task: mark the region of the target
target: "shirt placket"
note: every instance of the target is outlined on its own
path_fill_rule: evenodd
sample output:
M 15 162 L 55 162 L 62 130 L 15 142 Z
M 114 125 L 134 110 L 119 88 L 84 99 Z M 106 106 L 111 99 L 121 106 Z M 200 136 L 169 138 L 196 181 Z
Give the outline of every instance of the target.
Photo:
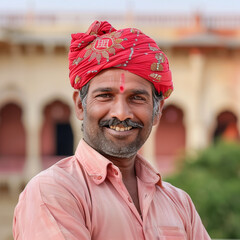
M 110 176 L 108 177 L 110 181 L 114 187 L 126 203 L 130 209 L 133 213 L 136 218 L 141 225 L 142 227 L 142 219 L 136 207 L 135 206 L 133 201 L 122 180 L 121 174 L 119 173 L 117 169 L 113 169 L 113 176 Z
M 146 226 L 148 216 L 149 218 L 148 214 L 156 189 L 156 188 L 155 184 L 147 184 L 138 179 L 138 187 L 139 197 L 140 207 L 142 212 L 143 226 L 143 232 L 146 240 L 148 239 L 146 232 Z

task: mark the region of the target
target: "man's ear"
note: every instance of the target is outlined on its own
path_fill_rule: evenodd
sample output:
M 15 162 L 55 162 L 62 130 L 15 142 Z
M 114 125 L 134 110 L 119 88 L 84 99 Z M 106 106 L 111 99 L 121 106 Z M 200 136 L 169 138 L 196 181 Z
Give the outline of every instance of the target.
M 83 120 L 84 112 L 84 111 L 80 97 L 79 92 L 80 91 L 74 91 L 73 94 L 73 99 L 75 107 L 75 111 L 76 115 L 79 120 Z
M 159 122 L 161 118 L 162 114 L 162 112 L 164 104 L 164 100 L 161 100 L 160 103 L 159 107 L 159 111 L 157 115 L 155 116 L 153 121 L 153 125 L 157 125 Z

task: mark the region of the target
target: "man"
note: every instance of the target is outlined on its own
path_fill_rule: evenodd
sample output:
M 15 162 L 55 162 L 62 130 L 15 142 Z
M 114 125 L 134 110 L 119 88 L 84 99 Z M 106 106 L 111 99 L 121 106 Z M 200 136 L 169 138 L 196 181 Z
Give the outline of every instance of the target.
M 73 87 L 78 90 L 73 93 L 76 114 L 79 120 L 83 121 L 83 137 L 76 151 L 75 156 L 64 159 L 41 173 L 31 180 L 21 195 L 15 211 L 13 230 L 15 240 L 38 240 L 48 239 L 59 240 L 63 239 L 100 240 L 146 239 L 151 240 L 160 239 L 185 240 L 205 240 L 210 239 L 189 196 L 184 192 L 162 181 L 160 176 L 137 152 L 145 142 L 151 132 L 152 126 L 157 124 L 160 118 L 164 100 L 170 95 L 173 87 L 167 58 L 154 41 L 139 30 L 130 28 L 116 31 L 108 22 L 99 22 L 95 21 L 86 33 L 73 34 L 69 55 L 70 80 Z

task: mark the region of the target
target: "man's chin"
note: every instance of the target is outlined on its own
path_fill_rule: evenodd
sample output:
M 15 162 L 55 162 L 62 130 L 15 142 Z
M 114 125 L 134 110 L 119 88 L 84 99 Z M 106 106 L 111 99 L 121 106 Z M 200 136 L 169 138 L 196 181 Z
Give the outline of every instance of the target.
M 119 143 L 118 145 L 109 144 L 109 145 L 101 149 L 104 156 L 105 155 L 106 155 L 119 158 L 129 158 L 135 156 L 140 148 L 141 147 L 134 146 L 130 144 L 128 145 Z
M 141 144 L 134 139 L 135 140 L 130 141 L 126 141 L 126 139 L 122 139 L 110 138 L 112 139 L 107 138 L 97 137 L 98 138 L 91 139 L 89 138 L 85 139 L 86 142 L 102 155 L 107 156 L 119 158 L 128 158 L 132 157 L 137 154 L 138 150 L 141 148 L 142 144 Z
M 108 158 L 109 157 L 122 159 L 135 157 L 134 156 L 138 153 L 136 152 L 132 153 L 134 152 L 103 152 L 105 153 L 101 153 Z

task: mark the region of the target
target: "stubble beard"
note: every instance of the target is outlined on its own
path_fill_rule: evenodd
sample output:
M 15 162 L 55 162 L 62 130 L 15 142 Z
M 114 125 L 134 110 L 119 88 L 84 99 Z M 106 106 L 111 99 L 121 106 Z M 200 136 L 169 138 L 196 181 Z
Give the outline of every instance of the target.
M 145 142 L 149 135 L 151 131 L 151 129 L 149 129 L 148 133 L 144 139 L 138 134 L 135 140 L 135 141 L 132 142 L 128 144 L 124 144 L 122 139 L 120 143 L 115 143 L 106 137 L 101 127 L 98 128 L 98 132 L 94 131 L 91 129 L 89 129 L 84 123 L 82 124 L 86 126 L 84 127 L 83 125 L 83 139 L 93 148 L 98 152 L 103 155 L 107 157 L 107 156 L 119 158 L 130 158 L 136 155 L 138 151 L 142 146 Z
M 102 129 L 99 129 L 100 133 L 98 131 L 97 135 L 96 132 L 91 134 L 85 130 L 84 131 L 84 140 L 92 147 L 101 154 L 105 156 L 107 156 L 119 158 L 130 158 L 136 155 L 138 150 L 140 149 L 143 144 L 143 142 L 138 140 L 139 138 L 135 139 L 137 140 L 127 145 L 125 144 L 118 144 L 105 137 L 103 132 Z

